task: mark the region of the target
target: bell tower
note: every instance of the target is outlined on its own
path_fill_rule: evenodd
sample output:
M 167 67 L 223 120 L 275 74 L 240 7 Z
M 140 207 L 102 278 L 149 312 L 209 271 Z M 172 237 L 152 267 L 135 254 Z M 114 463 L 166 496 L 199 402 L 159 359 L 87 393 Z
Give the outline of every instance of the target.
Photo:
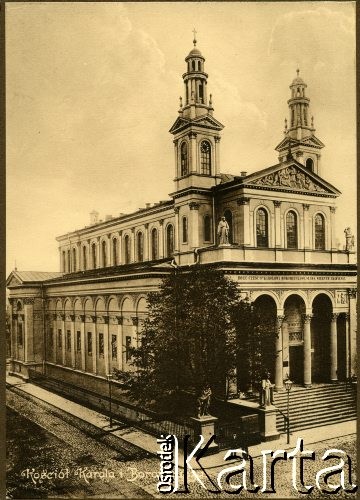
M 313 116 L 310 116 L 310 100 L 306 95 L 306 91 L 307 85 L 299 75 L 300 70 L 297 68 L 297 75 L 290 85 L 291 95 L 288 101 L 289 113 L 289 121 L 285 118 L 284 138 L 275 149 L 279 152 L 279 162 L 286 161 L 289 155 L 294 157 L 297 161 L 316 174 L 320 175 L 320 160 L 321 156 L 320 152 L 324 145 L 315 135 L 314 120 Z
M 223 128 L 222 124 L 213 117 L 212 95 L 208 93 L 207 86 L 208 76 L 204 67 L 205 59 L 197 46 L 196 33 L 194 29 L 193 47 L 185 59 L 186 65 L 186 71 L 183 75 L 184 87 L 184 96 L 180 98 L 179 115 L 169 132 L 174 135 L 175 164 L 175 187 L 176 191 L 194 187 L 208 189 L 215 185 L 220 175 L 220 132 Z

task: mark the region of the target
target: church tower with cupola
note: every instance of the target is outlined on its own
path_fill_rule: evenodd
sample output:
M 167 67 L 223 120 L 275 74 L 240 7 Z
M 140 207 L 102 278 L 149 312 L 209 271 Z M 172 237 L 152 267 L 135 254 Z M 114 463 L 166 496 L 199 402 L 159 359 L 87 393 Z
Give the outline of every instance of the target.
M 299 68 L 296 77 L 290 85 L 291 95 L 288 101 L 289 111 L 289 121 L 285 118 L 284 138 L 275 149 L 279 154 L 279 162 L 287 161 L 289 154 L 311 171 L 320 175 L 320 152 L 324 145 L 315 135 L 314 118 L 310 114 L 309 108 L 310 100 L 306 95 L 306 91 L 307 85 L 299 75 Z
M 169 132 L 174 135 L 175 162 L 175 188 L 176 192 L 191 188 L 208 189 L 216 185 L 220 175 L 220 156 L 219 152 L 220 144 L 220 132 L 223 128 L 222 124 L 213 117 L 212 95 L 208 93 L 207 84 L 208 76 L 204 67 L 205 59 L 197 46 L 196 33 L 194 29 L 193 48 L 185 59 L 186 65 L 186 71 L 183 75 L 184 87 L 184 96 L 180 98 L 179 115 Z

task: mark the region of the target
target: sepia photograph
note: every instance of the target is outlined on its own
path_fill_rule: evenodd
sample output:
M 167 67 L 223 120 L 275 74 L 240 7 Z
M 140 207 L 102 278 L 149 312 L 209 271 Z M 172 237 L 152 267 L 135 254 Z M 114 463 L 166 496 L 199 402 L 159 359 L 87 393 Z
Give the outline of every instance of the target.
M 6 138 L 6 488 L 7 499 L 78 498 L 139 499 L 181 494 L 186 498 L 225 498 L 235 494 L 245 498 L 356 497 L 357 347 L 356 35 L 356 5 L 355 1 L 247 2 L 5 2 Z

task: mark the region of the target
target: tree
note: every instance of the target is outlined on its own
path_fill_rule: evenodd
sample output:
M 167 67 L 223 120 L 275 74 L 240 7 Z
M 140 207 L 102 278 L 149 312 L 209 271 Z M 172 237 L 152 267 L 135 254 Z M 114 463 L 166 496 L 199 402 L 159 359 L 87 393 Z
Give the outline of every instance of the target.
M 131 349 L 133 370 L 129 372 L 117 372 L 116 376 L 123 381 L 125 387 L 133 398 L 148 403 L 152 401 L 162 402 L 166 405 L 177 400 L 184 391 L 198 392 L 207 382 L 216 394 L 225 396 L 226 376 L 240 365 L 249 371 L 249 356 L 261 358 L 261 346 L 254 345 L 252 335 L 256 329 L 255 323 L 257 316 L 249 303 L 241 299 L 241 293 L 236 283 L 226 278 L 222 271 L 209 267 L 196 267 L 188 269 L 177 269 L 164 279 L 159 290 L 148 295 L 148 316 L 143 322 L 139 346 Z

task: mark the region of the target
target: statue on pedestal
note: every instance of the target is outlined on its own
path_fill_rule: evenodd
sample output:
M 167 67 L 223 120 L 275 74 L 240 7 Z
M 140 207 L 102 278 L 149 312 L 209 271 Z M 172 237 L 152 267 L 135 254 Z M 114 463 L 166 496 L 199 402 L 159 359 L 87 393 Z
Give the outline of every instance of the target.
M 261 407 L 271 406 L 273 403 L 273 389 L 275 385 L 271 383 L 270 378 L 270 373 L 266 372 L 263 377 L 261 383 L 260 404 Z
M 348 251 L 349 251 L 353 250 L 354 246 L 354 235 L 353 235 L 350 227 L 348 227 L 344 230 L 346 242 L 345 250 Z
M 217 234 L 219 238 L 219 243 L 220 245 L 229 244 L 229 226 L 227 222 L 225 217 L 223 216 L 220 221 L 218 225 L 217 232 Z
M 196 403 L 197 405 L 197 418 L 201 418 L 202 416 L 209 415 L 208 411 L 209 409 L 210 404 L 210 400 L 212 392 L 210 387 L 209 384 L 205 384 L 197 399 Z

